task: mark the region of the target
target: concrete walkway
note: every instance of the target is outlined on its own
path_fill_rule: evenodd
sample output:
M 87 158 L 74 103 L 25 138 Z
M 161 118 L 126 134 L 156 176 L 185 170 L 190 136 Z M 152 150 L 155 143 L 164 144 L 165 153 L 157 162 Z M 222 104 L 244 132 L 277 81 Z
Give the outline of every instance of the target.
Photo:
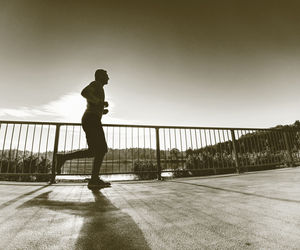
M 167 181 L 131 182 L 113 183 L 112 187 L 93 193 L 86 188 L 86 184 L 61 183 L 50 186 L 43 184 L 0 182 L 0 249 L 87 249 L 227 249 L 300 249 L 300 168 L 292 168 L 234 175 L 175 179 Z

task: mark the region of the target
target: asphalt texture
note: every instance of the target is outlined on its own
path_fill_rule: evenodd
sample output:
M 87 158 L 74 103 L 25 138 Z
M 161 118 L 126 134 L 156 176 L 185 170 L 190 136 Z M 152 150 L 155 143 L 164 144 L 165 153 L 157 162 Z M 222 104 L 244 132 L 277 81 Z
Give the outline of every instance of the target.
M 30 183 L 0 182 L 0 249 L 81 249 L 85 250 L 100 249 L 236 249 L 300 249 L 300 167 L 231 175 L 174 179 L 163 181 L 148 181 L 114 182 L 111 187 L 91 192 L 84 183 L 61 183 L 50 185 L 43 183 Z

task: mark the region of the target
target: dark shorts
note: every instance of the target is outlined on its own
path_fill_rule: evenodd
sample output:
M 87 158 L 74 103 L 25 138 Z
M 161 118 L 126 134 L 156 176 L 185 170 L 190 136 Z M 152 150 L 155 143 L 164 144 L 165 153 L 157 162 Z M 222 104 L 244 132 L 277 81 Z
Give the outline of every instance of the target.
M 108 152 L 108 149 L 103 129 L 101 122 L 101 117 L 95 114 L 91 113 L 85 112 L 82 118 L 82 126 L 84 131 L 85 131 L 88 147 L 91 152 L 95 155 L 96 154 L 104 154 Z

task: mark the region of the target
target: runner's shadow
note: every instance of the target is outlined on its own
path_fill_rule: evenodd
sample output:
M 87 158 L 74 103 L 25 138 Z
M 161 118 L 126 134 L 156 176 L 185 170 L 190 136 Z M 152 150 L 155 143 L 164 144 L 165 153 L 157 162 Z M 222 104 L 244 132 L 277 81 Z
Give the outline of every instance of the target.
M 71 215 L 82 216 L 84 219 L 83 225 L 81 229 L 74 248 L 79 250 L 107 249 L 150 249 L 141 230 L 130 216 L 116 207 L 99 191 L 94 191 L 93 195 L 96 201 L 92 202 L 73 202 L 52 200 L 48 198 L 51 192 L 46 192 L 21 205 L 22 208 L 36 206 L 66 213 Z

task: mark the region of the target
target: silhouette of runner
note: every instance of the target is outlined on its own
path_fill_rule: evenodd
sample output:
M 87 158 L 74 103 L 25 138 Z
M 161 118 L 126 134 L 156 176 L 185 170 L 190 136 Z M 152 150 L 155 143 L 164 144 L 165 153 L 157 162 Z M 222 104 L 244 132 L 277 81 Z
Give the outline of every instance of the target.
M 105 100 L 104 85 L 108 84 L 109 77 L 106 71 L 102 69 L 98 69 L 95 73 L 95 81 L 92 82 L 82 90 L 81 94 L 87 101 L 87 107 L 82 117 L 82 127 L 85 132 L 88 146 L 88 149 L 73 152 L 64 154 L 56 154 L 56 161 L 57 173 L 60 174 L 61 172 L 61 168 L 65 162 L 65 161 L 73 159 L 81 158 L 94 157 L 91 178 L 88 184 L 88 188 L 93 189 L 110 186 L 110 182 L 105 182 L 99 179 L 99 171 L 105 155 L 107 153 L 108 149 L 102 125 L 101 120 L 103 114 L 107 114 L 108 110 L 104 108 L 108 107 L 108 104 Z

